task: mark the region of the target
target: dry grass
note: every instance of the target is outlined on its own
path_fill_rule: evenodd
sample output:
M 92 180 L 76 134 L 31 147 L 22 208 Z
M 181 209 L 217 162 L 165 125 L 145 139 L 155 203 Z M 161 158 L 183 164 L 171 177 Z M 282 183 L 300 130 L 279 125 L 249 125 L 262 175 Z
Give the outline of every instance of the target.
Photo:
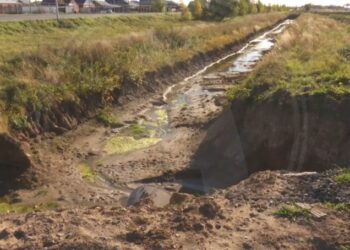
M 10 49 L 11 53 L 4 52 L 0 61 L 0 97 L 4 111 L 9 117 L 9 123 L 19 129 L 26 126 L 26 109 L 29 105 L 33 110 L 39 110 L 54 103 L 67 99 L 79 101 L 81 97 L 90 94 L 97 93 L 108 96 L 112 90 L 127 82 L 132 82 L 141 84 L 146 72 L 156 71 L 165 66 L 170 66 L 177 62 L 188 60 L 198 53 L 204 53 L 224 46 L 241 39 L 249 33 L 256 31 L 258 24 L 261 29 L 271 25 L 286 16 L 286 13 L 268 13 L 241 17 L 223 22 L 203 22 L 199 21 L 183 22 L 176 16 L 102 18 L 101 20 L 97 19 L 68 20 L 59 27 L 55 26 L 51 21 L 40 21 L 30 24 L 28 29 L 23 28 L 24 23 L 16 24 L 0 25 L 0 33 L 4 34 L 9 40 L 34 39 L 25 47 L 22 42 L 9 49 L 6 43 L 0 39 L 0 52 Z
M 276 49 L 264 58 L 251 75 L 238 87 L 236 87 L 230 91 L 229 95 L 231 99 L 241 96 L 250 96 L 254 89 L 263 85 L 265 90 L 253 97 L 258 100 L 268 98 L 274 93 L 280 90 L 288 91 L 292 95 L 303 95 L 326 94 L 337 98 L 350 93 L 350 65 L 346 58 L 341 52 L 345 48 L 349 47 L 350 35 L 348 25 L 323 16 L 307 14 L 304 14 L 285 32 L 279 37 Z

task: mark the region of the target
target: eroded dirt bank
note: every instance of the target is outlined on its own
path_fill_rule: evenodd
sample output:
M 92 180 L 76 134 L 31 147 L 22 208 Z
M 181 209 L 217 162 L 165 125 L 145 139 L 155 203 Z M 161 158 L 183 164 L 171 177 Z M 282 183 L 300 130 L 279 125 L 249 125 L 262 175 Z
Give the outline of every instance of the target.
M 30 181 L 34 181 L 23 177 L 23 173 L 33 166 L 30 155 L 27 152 L 29 151 L 28 144 L 21 145 L 17 140 L 6 133 L 0 133 L 0 195 L 4 195 L 12 189 L 16 189 L 18 187 L 29 186 Z
M 107 104 L 127 104 L 129 100 L 147 96 L 151 93 L 160 91 L 168 85 L 176 83 L 212 62 L 238 49 L 254 37 L 259 35 L 277 25 L 287 19 L 293 19 L 299 15 L 294 14 L 290 14 L 268 27 L 261 27 L 257 26 L 255 32 L 246 35 L 243 39 L 236 41 L 221 48 L 215 49 L 206 53 L 199 53 L 190 60 L 176 63 L 171 66 L 166 66 L 155 72 L 148 72 L 142 81 L 142 84 L 136 84 L 131 80 L 121 83 L 121 86 L 115 89 L 108 98 L 108 101 L 100 92 L 93 95 L 86 96 L 82 96 L 80 103 L 68 102 L 58 103 L 39 111 L 34 111 L 28 106 L 29 127 L 23 131 L 27 135 L 34 136 L 44 132 L 54 132 L 60 134 L 72 129 L 85 120 L 95 115 L 96 109 Z
M 246 162 L 249 167 L 250 173 L 262 168 L 277 169 L 281 168 L 294 171 L 309 170 L 319 171 L 340 166 L 349 166 L 350 162 L 348 154 L 350 148 L 348 137 L 350 130 L 350 119 L 345 115 L 349 106 L 349 96 L 335 97 L 320 94 L 311 96 L 307 95 L 297 97 L 293 97 L 286 93 L 280 91 L 267 100 L 259 103 L 253 104 L 247 100 L 238 100 L 232 104 L 232 113 L 235 118 L 242 147 L 246 156 Z
M 132 190 L 143 183 L 151 183 L 162 186 L 172 186 L 173 190 L 178 190 L 183 187 L 200 192 L 214 186 L 210 184 L 203 187 L 202 178 L 199 171 L 192 174 L 184 173 L 178 178 L 172 174 L 188 169 L 190 162 L 206 134 L 206 126 L 219 115 L 223 108 L 222 103 L 226 90 L 235 79 L 241 77 L 247 64 L 252 66 L 273 46 L 273 37 L 277 36 L 289 23 L 285 22 L 248 43 L 239 51 L 234 53 L 227 59 L 229 63 L 236 59 L 239 63 L 229 74 L 225 73 L 227 66 L 225 62 L 214 66 L 223 65 L 223 69 L 216 68 L 213 73 L 204 71 L 173 86 L 170 91 L 160 92 L 150 97 L 146 95 L 138 100 L 124 92 L 123 99 L 130 97 L 127 105 L 117 106 L 112 112 L 118 115 L 122 127 L 118 128 L 105 127 L 93 120 L 80 125 L 76 130 L 69 131 L 60 136 L 53 134 L 44 134 L 28 141 L 27 145 L 32 153 L 32 158 L 35 163 L 34 171 L 39 182 L 33 190 L 19 190 L 15 192 L 21 206 L 34 206 L 40 204 L 49 204 L 54 203 L 60 206 L 68 206 L 123 203 Z
M 207 135 L 195 156 L 192 164 L 194 168 L 201 168 L 202 173 L 209 185 L 219 187 L 225 187 L 236 183 L 249 175 L 258 171 L 267 170 L 310 171 L 320 171 L 350 164 L 348 154 L 350 150 L 348 136 L 350 132 L 350 121 L 346 113 L 349 106 L 349 97 L 345 95 L 341 97 L 333 97 L 320 94 L 312 96 L 307 95 L 295 97 L 281 91 L 276 93 L 269 99 L 258 101 L 253 96 L 235 100 L 229 108 L 209 127 Z
M 262 57 L 273 48 L 274 40 L 291 22 L 287 22 L 252 40 L 238 52 L 212 68 L 174 86 L 170 91 L 155 94 L 147 101 L 130 98 L 127 106 L 118 106 L 111 111 L 119 115 L 122 128 L 103 127 L 93 119 L 62 135 L 46 134 L 29 141 L 35 162 L 39 163 L 36 168 L 40 182 L 35 189 L 12 192 L 6 198 L 14 212 L 23 209 L 27 213 L 2 215 L 0 225 L 0 247 L 7 249 L 196 249 L 323 249 L 335 249 L 349 245 L 348 238 L 350 231 L 348 224 L 349 213 L 336 209 L 334 204 L 349 202 L 349 184 L 336 181 L 336 176 L 341 174 L 340 169 L 322 173 L 304 173 L 298 174 L 282 171 L 257 173 L 235 186 L 215 191 L 212 187 L 226 187 L 249 175 L 252 171 L 247 163 L 247 140 L 240 133 L 250 138 L 244 131 L 246 124 L 239 119 L 249 113 L 244 105 L 239 114 L 225 107 L 227 103 L 225 96 L 226 90 L 253 68 Z M 282 218 L 274 214 L 290 202 L 300 202 L 311 207 L 301 211 L 301 215 Z M 126 207 L 134 193 L 139 188 L 161 190 L 166 200 L 161 207 L 157 204 L 160 192 L 146 193 L 133 207 Z M 310 212 L 315 209 L 323 216 L 316 216 Z M 262 111 L 252 111 L 252 116 Z
M 142 103 L 156 94 L 154 93 L 160 93 L 168 86 L 180 81 L 189 75 L 202 68 L 209 63 L 239 48 L 245 43 L 254 37 L 271 28 L 271 27 L 262 28 L 257 27 L 256 32 L 247 35 L 245 38 L 228 45 L 223 48 L 211 51 L 206 54 L 199 54 L 191 59 L 190 61 L 177 63 L 171 67 L 169 66 L 163 68 L 156 72 L 149 72 L 145 77 L 142 85 L 135 85 L 132 81 L 123 83 L 120 88 L 116 89 L 107 99 L 99 94 L 85 96 L 81 96 L 81 101 L 77 103 L 73 101 L 66 101 L 54 104 L 41 110 L 32 110 L 32 107 L 27 107 L 28 126 L 20 131 L 12 131 L 11 135 L 5 134 L 3 138 L 11 137 L 12 147 L 16 147 L 21 144 L 25 145 L 17 148 L 21 150 L 18 155 L 27 155 L 30 162 L 34 162 L 30 158 L 37 150 L 35 146 L 27 147 L 30 142 L 30 137 L 34 137 L 46 133 L 62 134 L 76 128 L 80 124 L 96 115 L 96 110 L 106 105 L 110 104 L 123 106 L 128 104 L 133 105 L 131 102 L 137 100 Z M 26 169 L 26 164 L 18 164 L 9 157 L 1 157 L 0 161 L 2 165 L 11 165 L 15 164 L 18 168 Z M 8 144 L 8 139 L 3 144 L 1 139 L 0 143 L 0 148 L 6 148 Z M 277 21 L 280 24 L 285 19 Z M 296 16 L 289 16 L 294 18 Z

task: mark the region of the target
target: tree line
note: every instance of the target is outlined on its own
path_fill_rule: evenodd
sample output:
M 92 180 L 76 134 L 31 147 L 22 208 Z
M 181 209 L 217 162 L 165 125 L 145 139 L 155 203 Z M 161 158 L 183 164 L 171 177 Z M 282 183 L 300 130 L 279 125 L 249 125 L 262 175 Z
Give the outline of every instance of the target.
M 263 13 L 275 11 L 285 11 L 289 9 L 283 5 L 264 5 L 260 0 L 256 2 L 249 0 L 211 0 L 208 4 L 207 0 L 195 0 L 190 2 L 187 7 L 185 4 L 181 3 L 181 11 L 182 19 L 185 20 L 197 19 L 198 20 L 221 20 L 228 17 L 242 16 L 248 14 Z

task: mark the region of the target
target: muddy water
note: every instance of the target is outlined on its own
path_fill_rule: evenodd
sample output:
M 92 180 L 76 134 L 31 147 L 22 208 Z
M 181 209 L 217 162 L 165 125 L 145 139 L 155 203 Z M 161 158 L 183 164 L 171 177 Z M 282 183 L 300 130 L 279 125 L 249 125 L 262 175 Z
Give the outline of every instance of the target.
M 185 79 L 179 83 L 169 87 L 163 94 L 163 100 L 167 104 L 160 106 L 154 107 L 147 111 L 146 113 L 148 117 L 156 117 L 155 113 L 159 112 L 161 110 L 168 113 L 172 109 L 182 106 L 190 105 L 193 99 L 199 98 L 202 96 L 215 95 L 215 92 L 208 91 L 199 83 L 195 83 L 195 78 L 206 77 L 210 79 L 211 76 L 214 80 L 220 77 L 220 73 L 227 74 L 240 75 L 252 71 L 255 65 L 260 61 L 264 54 L 265 54 L 273 48 L 275 44 L 275 37 L 279 34 L 289 25 L 294 21 L 291 20 L 287 20 L 282 23 L 271 30 L 266 32 L 262 35 L 246 44 L 242 49 L 237 52 L 230 54 L 207 66 L 193 75 Z M 159 129 L 164 132 L 168 132 L 171 130 L 165 124 Z M 166 135 L 166 133 L 162 133 L 162 135 Z
M 222 95 L 226 89 L 222 88 L 217 90 L 208 90 L 208 86 L 204 83 L 208 80 L 214 82 L 228 76 L 232 77 L 236 76 L 240 76 L 253 70 L 254 66 L 259 62 L 264 55 L 274 47 L 275 43 L 275 37 L 283 31 L 292 21 L 286 20 L 275 28 L 252 40 L 246 44 L 243 48 L 238 51 L 228 55 L 211 64 L 179 83 L 169 87 L 163 94 L 163 100 L 156 105 L 153 105 L 137 114 L 137 118 L 135 122 L 115 131 L 115 135 L 108 138 L 103 149 L 103 154 L 88 161 L 93 166 L 98 165 L 98 162 L 109 161 L 114 157 L 118 157 L 131 151 L 145 149 L 159 142 L 170 134 L 175 129 L 172 123 L 170 114 L 181 110 L 187 107 L 193 107 L 193 103 L 202 103 L 207 97 Z M 195 190 L 200 190 L 200 184 L 196 178 L 179 179 L 178 181 L 183 187 Z M 219 83 L 216 87 L 221 86 Z

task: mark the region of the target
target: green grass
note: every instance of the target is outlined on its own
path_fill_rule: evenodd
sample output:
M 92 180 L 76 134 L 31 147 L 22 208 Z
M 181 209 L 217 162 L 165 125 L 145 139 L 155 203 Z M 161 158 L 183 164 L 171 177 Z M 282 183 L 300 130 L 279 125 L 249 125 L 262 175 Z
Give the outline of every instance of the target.
M 286 218 L 293 220 L 297 219 L 298 218 L 307 218 L 310 216 L 310 212 L 306 209 L 300 208 L 294 205 L 283 205 L 283 206 L 274 212 L 273 213 L 274 216 Z
M 0 126 L 6 128 L 9 124 L 13 129 L 24 130 L 27 126 L 28 112 L 41 111 L 55 104 L 66 101 L 78 104 L 90 96 L 97 96 L 104 105 L 113 101 L 112 95 L 121 85 L 131 83 L 139 85 L 143 84 L 146 73 L 157 71 L 166 66 L 171 66 L 178 62 L 182 62 L 190 59 L 195 55 L 223 47 L 228 44 L 239 40 L 251 33 L 272 25 L 287 15 L 287 13 L 270 13 L 239 17 L 221 22 L 181 21 L 179 16 L 175 15 L 136 16 L 92 18 L 84 18 L 69 20 L 64 20 L 59 24 L 51 20 L 0 23 L 0 108 L 3 115 Z M 102 115 L 101 120 L 109 125 L 111 120 L 107 117 Z
M 160 109 L 155 112 L 157 116 L 157 124 L 160 125 L 167 124 L 168 122 L 168 114 L 166 110 L 164 109 Z
M 1 203 L 0 204 L 0 214 L 11 213 L 15 213 L 19 214 L 24 213 L 28 213 L 34 211 L 41 211 L 45 210 L 56 209 L 60 207 L 58 203 L 53 202 L 36 204 L 25 204 L 27 205 L 21 204 L 12 204 L 3 202 Z
M 338 21 L 348 23 L 350 24 L 350 15 L 348 14 L 343 14 L 331 13 L 327 13 L 326 15 Z
M 350 184 L 350 170 L 343 170 L 342 172 L 334 177 L 334 180 L 339 183 L 346 183 Z
M 82 178 L 90 182 L 94 182 L 96 179 L 96 175 L 92 170 L 91 168 L 87 163 L 83 162 L 78 165 Z
M 182 23 L 176 15 L 155 15 L 151 16 L 137 16 L 111 17 L 89 18 L 66 19 L 62 20 L 58 23 L 54 20 L 19 21 L 15 22 L 0 22 L 0 58 L 11 57 L 15 53 L 31 50 L 35 50 L 39 47 L 50 45 L 61 45 L 76 39 L 87 40 L 113 39 L 125 34 L 132 32 L 138 32 L 147 30 L 151 28 L 164 27 L 169 25 L 176 26 L 182 25 Z
M 320 95 L 326 95 L 335 99 L 350 95 L 350 71 L 349 54 L 350 28 L 349 24 L 338 22 L 328 17 L 318 15 L 304 14 L 290 27 L 278 38 L 277 45 L 273 52 L 267 55 L 247 79 L 242 81 L 238 86 L 235 86 L 228 91 L 228 97 L 232 100 L 241 98 L 243 99 L 250 98 L 250 100 L 257 102 L 277 97 L 276 93 L 286 93 L 291 96 Z
M 116 136 L 118 137 L 111 138 L 106 144 L 104 148 L 104 151 L 108 154 L 122 154 L 127 153 L 132 151 L 149 147 L 157 143 L 162 139 L 156 138 L 147 138 L 135 139 L 134 137 L 126 136 Z
M 350 244 L 346 245 L 341 245 L 339 246 L 339 250 L 350 250 Z
M 332 209 L 339 211 L 350 211 L 350 203 L 335 203 L 327 202 L 322 205 L 327 208 Z
M 105 109 L 103 110 L 98 111 L 97 116 L 96 114 L 96 119 L 100 122 L 106 126 L 112 127 L 113 128 L 122 127 L 123 125 L 114 114 L 111 113 L 111 111 Z
M 132 134 L 135 136 L 141 136 L 146 135 L 146 131 L 145 126 L 138 124 L 132 124 L 131 127 Z

